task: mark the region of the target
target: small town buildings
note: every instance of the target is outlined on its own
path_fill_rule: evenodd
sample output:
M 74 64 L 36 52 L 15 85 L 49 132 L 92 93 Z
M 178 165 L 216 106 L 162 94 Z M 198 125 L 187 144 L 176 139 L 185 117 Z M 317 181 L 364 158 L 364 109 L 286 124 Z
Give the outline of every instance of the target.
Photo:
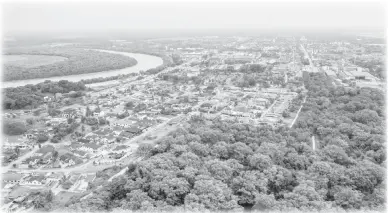
M 25 185 L 38 186 L 43 185 L 45 182 L 45 176 L 41 175 L 31 175 L 27 177 L 26 177 L 22 180 L 21 180 L 19 184 L 21 185 Z
M 78 113 L 76 109 L 68 108 L 69 109 L 65 109 L 62 113 L 62 117 L 67 118 L 65 119 L 69 118 L 73 118 L 78 117 Z

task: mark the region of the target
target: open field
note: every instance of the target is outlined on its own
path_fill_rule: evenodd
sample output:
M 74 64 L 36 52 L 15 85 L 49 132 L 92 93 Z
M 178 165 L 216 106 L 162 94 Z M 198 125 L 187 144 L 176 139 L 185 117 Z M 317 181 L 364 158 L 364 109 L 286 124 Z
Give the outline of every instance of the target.
M 27 68 L 31 68 L 52 64 L 68 60 L 66 57 L 57 56 L 41 55 L 4 55 L 3 57 L 3 61 L 6 67 L 7 66 L 13 66 Z

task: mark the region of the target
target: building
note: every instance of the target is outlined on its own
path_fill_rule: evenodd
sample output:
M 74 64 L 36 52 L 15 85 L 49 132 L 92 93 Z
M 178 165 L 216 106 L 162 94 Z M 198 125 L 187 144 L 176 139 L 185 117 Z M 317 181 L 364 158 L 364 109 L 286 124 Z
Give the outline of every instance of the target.
M 332 71 L 334 70 L 327 69 L 326 71 L 325 69 L 325 74 L 330 77 L 336 78 L 337 76 L 336 72 Z
M 44 184 L 45 180 L 45 176 L 41 175 L 33 175 L 29 176 L 20 181 L 20 185 L 24 185 L 39 186 Z
M 62 117 L 67 118 L 65 119 L 70 118 L 74 118 L 78 116 L 78 114 L 77 110 L 70 108 L 66 109 L 62 112 Z
M 19 183 L 21 181 L 24 176 L 25 175 L 23 175 L 19 173 L 3 173 L 3 182 L 8 183 Z

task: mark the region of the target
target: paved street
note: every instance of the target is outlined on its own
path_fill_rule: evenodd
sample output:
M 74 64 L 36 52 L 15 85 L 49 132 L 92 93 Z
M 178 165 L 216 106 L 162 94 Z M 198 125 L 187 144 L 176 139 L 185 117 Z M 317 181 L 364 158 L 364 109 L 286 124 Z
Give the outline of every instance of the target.
M 299 115 L 299 113 L 300 113 L 304 103 L 306 102 L 307 97 L 306 95 L 302 103 L 302 104 L 299 109 L 294 119 L 290 125 L 289 128 L 293 128 L 292 127 L 296 121 Z

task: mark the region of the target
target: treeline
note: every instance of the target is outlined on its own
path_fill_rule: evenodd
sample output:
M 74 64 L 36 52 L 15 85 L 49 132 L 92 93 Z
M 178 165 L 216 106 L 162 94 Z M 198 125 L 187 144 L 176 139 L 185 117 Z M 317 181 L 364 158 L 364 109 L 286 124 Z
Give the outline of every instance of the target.
M 128 74 L 122 74 L 114 76 L 105 77 L 101 77 L 89 79 L 84 79 L 79 82 L 81 82 L 85 84 L 90 84 L 102 82 L 111 81 L 116 80 L 123 79 L 131 77 L 134 77 L 140 75 L 137 73 L 130 73 Z
M 339 209 L 351 210 L 383 210 L 385 203 L 385 152 L 383 116 L 384 96 L 377 90 L 367 88 L 361 89 L 333 87 L 323 74 L 311 74 L 309 82 L 304 82 L 309 90 L 308 99 L 294 129 L 284 127 L 273 129 L 267 126 L 257 127 L 245 124 L 215 120 L 209 121 L 200 116 L 193 117 L 188 124 L 158 142 L 156 146 L 150 145 L 141 145 L 137 153 L 145 158 L 141 161 L 129 165 L 126 174 L 103 184 L 101 188 L 92 188 L 93 195 L 80 201 L 80 197 L 74 197 L 66 206 L 70 210 L 101 211 L 116 209 L 150 211 L 237 210 L 247 209 L 291 211 L 297 209 L 303 211 L 335 211 Z M 319 148 L 314 151 L 311 146 L 311 138 L 313 134 L 319 142 Z
M 354 88 L 334 87 L 331 82 L 323 73 L 317 74 L 310 74 L 309 81 L 305 82 L 306 87 L 309 91 L 307 100 L 302 109 L 303 112 L 295 125 L 296 128 L 309 129 L 311 133 L 317 136 L 319 141 L 319 146 L 325 147 L 330 144 L 334 139 L 336 147 L 331 147 L 339 153 L 345 153 L 344 158 L 361 160 L 365 159 L 379 165 L 383 165 L 383 163 L 386 159 L 386 155 L 384 139 L 384 129 L 385 123 L 384 110 L 385 102 L 383 92 L 377 89 L 369 88 Z
M 86 50 L 79 48 L 43 48 L 37 49 L 30 48 L 26 49 L 20 49 L 8 50 L 5 54 L 14 55 L 22 54 L 41 55 L 61 56 L 68 58 L 68 60 L 47 65 L 29 68 L 24 67 L 14 66 L 7 64 L 4 65 L 4 79 L 5 81 L 41 78 L 79 74 L 98 72 L 129 67 L 137 64 L 136 60 L 126 56 L 90 50 Z
M 240 79 L 235 82 L 238 87 L 244 87 L 248 88 L 250 87 L 257 86 L 255 85 L 259 82 L 258 81 L 255 75 L 253 74 L 243 74 L 243 75 Z
M 242 66 L 238 71 L 244 73 L 263 73 L 266 69 L 267 66 L 259 64 L 246 64 Z
M 198 85 L 201 83 L 202 83 L 201 77 L 197 76 L 187 77 L 189 76 L 183 75 L 176 75 L 168 73 L 164 74 L 162 74 L 158 75 L 159 78 L 165 81 L 170 81 L 176 84 L 177 83 L 187 83 L 191 81 L 195 84 Z
M 75 82 L 70 82 L 66 80 L 62 80 L 58 82 L 54 82 L 47 80 L 46 81 L 35 85 L 30 84 L 23 86 L 12 88 L 7 88 L 3 89 L 3 109 L 14 109 L 35 108 L 42 104 L 47 93 L 55 94 L 58 93 L 68 93 L 71 91 L 83 91 L 86 89 L 85 85 L 81 82 L 73 83 Z
M 371 74 L 381 79 L 384 79 L 386 74 L 383 68 L 385 67 L 384 62 L 382 59 L 368 59 L 356 58 L 355 63 L 358 66 L 365 68 L 367 68 Z

